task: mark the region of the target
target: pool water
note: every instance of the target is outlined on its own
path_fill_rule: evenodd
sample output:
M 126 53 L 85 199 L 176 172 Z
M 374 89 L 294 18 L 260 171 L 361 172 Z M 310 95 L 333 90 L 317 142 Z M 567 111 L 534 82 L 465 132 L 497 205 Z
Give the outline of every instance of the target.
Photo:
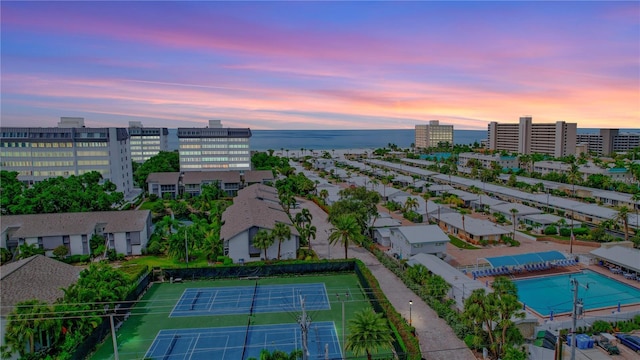
M 513 281 L 517 285 L 519 300 L 525 305 L 543 316 L 549 316 L 552 310 L 554 315 L 572 312 L 573 302 L 573 295 L 570 279 L 575 277 L 579 282 L 578 298 L 583 299 L 584 311 L 602 308 L 616 307 L 620 305 L 626 305 L 640 303 L 640 289 L 628 285 L 592 271 L 586 270 L 581 273 L 549 276 L 531 279 Z M 583 288 L 588 284 L 588 289 Z

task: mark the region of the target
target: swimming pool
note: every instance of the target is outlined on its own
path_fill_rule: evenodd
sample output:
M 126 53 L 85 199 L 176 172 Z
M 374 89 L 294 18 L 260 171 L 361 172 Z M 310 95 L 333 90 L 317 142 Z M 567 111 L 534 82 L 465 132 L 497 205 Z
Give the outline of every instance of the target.
M 581 286 L 579 286 L 578 297 L 583 299 L 585 311 L 601 308 L 617 307 L 618 303 L 624 305 L 640 303 L 640 290 L 592 271 L 586 270 L 581 273 L 549 276 L 531 279 L 513 280 L 517 287 L 520 301 L 533 310 L 543 316 L 549 316 L 552 310 L 554 315 L 572 312 L 573 300 L 573 294 L 570 283 L 570 278 L 576 278 Z M 588 284 L 589 289 L 583 288 Z

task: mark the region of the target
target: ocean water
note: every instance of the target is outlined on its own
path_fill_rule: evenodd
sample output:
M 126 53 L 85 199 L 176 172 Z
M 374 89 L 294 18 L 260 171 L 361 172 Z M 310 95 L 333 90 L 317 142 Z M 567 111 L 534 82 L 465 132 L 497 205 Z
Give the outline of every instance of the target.
M 277 150 L 282 149 L 297 150 L 301 149 L 324 150 L 358 148 L 377 148 L 384 147 L 391 143 L 407 149 L 415 139 L 415 129 L 386 129 L 384 130 L 252 130 L 252 136 L 250 142 L 252 150 L 264 151 L 270 149 Z M 454 130 L 454 144 L 472 144 L 487 138 L 487 130 Z M 171 150 L 178 149 L 177 129 L 169 129 L 169 146 Z M 600 129 L 588 128 L 577 128 L 577 134 L 597 133 Z M 631 131 L 636 133 L 639 129 L 620 129 L 621 132 Z
M 415 139 L 415 131 L 411 129 L 393 129 L 391 130 L 252 130 L 252 136 L 250 142 L 252 150 L 264 151 L 270 149 L 277 150 L 282 149 L 297 150 L 301 149 L 324 150 L 358 148 L 377 148 L 384 147 L 391 143 L 403 148 L 408 148 Z M 486 138 L 487 134 L 486 130 L 454 130 L 454 143 L 459 144 L 471 144 Z M 169 129 L 169 146 L 172 150 L 178 148 L 177 129 Z

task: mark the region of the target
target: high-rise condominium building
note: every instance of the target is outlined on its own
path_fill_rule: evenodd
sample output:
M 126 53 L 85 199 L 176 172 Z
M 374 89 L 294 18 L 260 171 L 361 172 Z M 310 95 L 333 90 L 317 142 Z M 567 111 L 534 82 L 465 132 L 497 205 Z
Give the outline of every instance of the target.
M 250 144 L 251 130 L 247 128 L 223 128 L 220 120 L 210 120 L 207 128 L 178 128 L 180 167 L 180 171 L 199 171 L 250 170 L 251 166 L 250 157 Z
M 559 157 L 575 154 L 576 146 L 576 134 L 577 124 L 560 121 L 552 123 L 533 124 L 530 116 L 520 117 L 519 123 L 515 124 L 504 124 L 495 122 L 491 122 L 488 126 L 488 148 L 492 150 L 503 150 L 514 153 L 525 154 L 539 153 Z
M 600 129 L 599 134 L 577 134 L 577 143 L 586 143 L 588 147 L 588 152 L 593 152 L 599 155 L 609 155 L 616 152 L 621 152 L 628 151 L 637 147 L 640 147 L 640 133 L 620 133 L 618 129 Z
M 428 125 L 415 125 L 415 140 L 414 144 L 416 148 L 424 148 L 435 147 L 444 145 L 453 146 L 453 125 L 440 125 L 438 120 L 431 120 Z
M 156 155 L 161 151 L 168 151 L 168 128 L 153 128 L 143 127 L 142 123 L 138 121 L 129 121 L 129 130 L 131 154 L 132 161 L 137 162 L 143 162 Z
M 84 128 L 84 118 L 76 118 L 62 117 L 57 127 L 0 127 L 0 148 L 1 164 L 3 170 L 18 172 L 18 179 L 30 184 L 52 177 L 78 175 L 93 171 L 99 172 L 105 180 L 109 180 L 117 186 L 117 191 L 127 194 L 133 190 L 133 184 L 129 143 L 129 137 L 126 128 Z

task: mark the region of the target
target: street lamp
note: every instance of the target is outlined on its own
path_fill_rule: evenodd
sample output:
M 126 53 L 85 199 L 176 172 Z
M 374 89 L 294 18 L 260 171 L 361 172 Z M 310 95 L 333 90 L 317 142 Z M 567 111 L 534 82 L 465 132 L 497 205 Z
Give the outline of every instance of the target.
M 410 307 L 409 305 L 409 325 L 412 326 L 412 305 L 413 303 L 411 299 L 409 302 Z

